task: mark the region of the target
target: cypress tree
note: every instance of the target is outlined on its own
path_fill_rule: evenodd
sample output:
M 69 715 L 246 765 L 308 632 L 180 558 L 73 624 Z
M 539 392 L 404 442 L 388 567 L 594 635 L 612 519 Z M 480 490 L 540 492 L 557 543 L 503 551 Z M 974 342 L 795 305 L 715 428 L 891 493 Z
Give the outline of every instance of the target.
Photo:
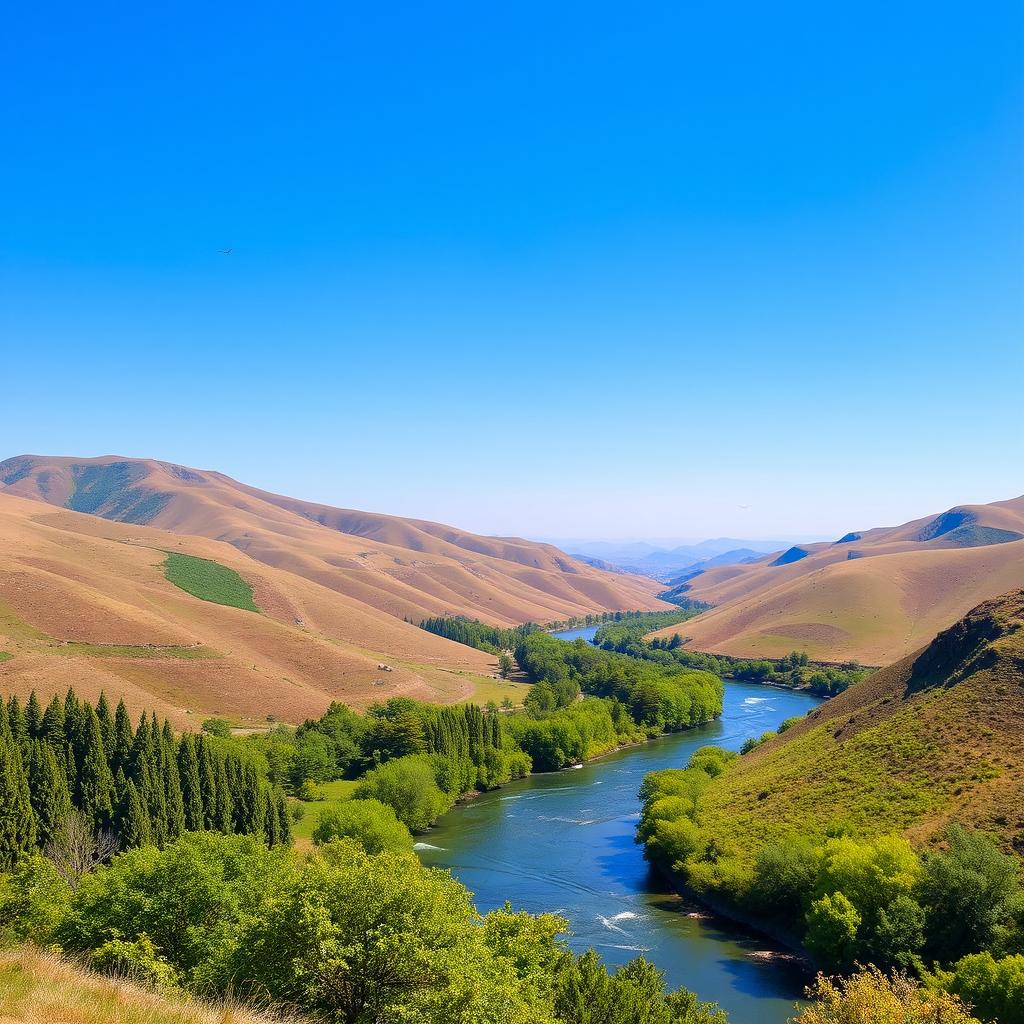
M 285 796 L 282 790 L 278 789 L 275 791 L 274 808 L 278 821 L 278 844 L 288 846 L 292 845 L 293 839 L 291 824 L 291 818 Z
M 281 844 L 278 812 L 274 793 L 266 785 L 262 785 L 262 802 L 265 807 L 264 819 L 265 823 L 265 830 L 264 835 L 268 846 L 272 847 Z
M 129 766 L 126 772 L 126 776 L 134 780 L 141 796 L 145 795 L 143 791 L 143 778 L 145 767 L 154 768 L 154 761 L 150 731 L 147 717 L 144 712 L 141 717 L 133 739 L 132 747 L 129 757 Z
M 111 751 L 111 764 L 114 771 L 121 770 L 127 772 L 134 737 L 129 716 L 122 698 L 115 711 L 113 729 L 113 745 Z
M 178 838 L 186 828 L 184 802 L 176 754 L 176 745 L 168 722 L 165 721 L 161 741 L 161 764 L 160 773 L 163 781 L 166 811 L 166 830 L 168 839 Z
M 0 736 L 0 872 L 9 871 L 31 854 L 35 847 L 36 837 L 36 825 L 30 797 L 28 784 L 19 747 L 11 736 Z
M 123 789 L 118 802 L 118 833 L 122 848 L 127 849 L 151 844 L 153 840 L 151 825 L 144 803 L 133 780 L 126 779 L 123 774 L 118 779 L 123 782 Z
M 41 727 L 42 711 L 34 688 L 30 694 L 25 711 L 25 718 L 27 734 L 30 739 L 37 739 L 40 735 Z
M 204 814 L 199 765 L 194 738 L 189 733 L 182 737 L 178 750 L 178 768 L 183 804 L 185 828 L 190 831 L 201 831 L 204 826 Z
M 215 796 L 214 829 L 229 835 L 232 831 L 233 810 L 231 794 L 223 758 L 217 759 L 215 782 Z
M 77 804 L 93 829 L 107 828 L 112 824 L 113 812 L 113 780 L 105 754 L 99 722 L 94 710 L 87 703 L 84 707 L 82 736 L 83 754 L 77 782 Z
M 72 805 L 66 777 L 55 756 L 53 749 L 47 742 L 39 739 L 32 741 L 28 770 L 28 780 L 30 799 L 37 825 L 37 843 L 43 848 L 47 843 L 58 840 L 63 834 L 72 811 Z
M 217 805 L 218 801 L 217 788 L 217 773 L 210 744 L 206 738 L 201 735 L 196 739 L 201 792 L 203 804 L 203 829 L 213 831 L 218 829 L 218 820 Z
M 27 736 L 26 724 L 23 710 L 17 696 L 12 694 L 9 700 L 7 710 L 8 721 L 9 727 L 14 739 L 20 742 L 25 740 Z
M 0 740 L 5 738 L 9 739 L 13 738 L 11 732 L 8 720 L 6 705 L 0 697 Z
M 41 737 L 54 749 L 55 755 L 62 757 L 66 745 L 64 704 L 55 694 L 51 699 L 43 715 L 40 730 Z
M 105 692 L 102 690 L 96 708 L 96 712 L 100 727 L 105 750 L 109 755 L 113 749 L 113 722 Z
M 83 715 L 82 705 L 73 689 L 69 688 L 64 701 L 64 729 L 65 741 L 72 749 L 76 764 L 80 763 L 83 752 L 82 747 Z
M 144 763 L 143 772 L 146 788 L 144 793 L 140 791 L 140 796 L 146 803 L 152 830 L 152 841 L 161 848 L 166 842 L 168 831 L 167 811 L 164 786 L 158 770 L 151 768 L 148 763 Z

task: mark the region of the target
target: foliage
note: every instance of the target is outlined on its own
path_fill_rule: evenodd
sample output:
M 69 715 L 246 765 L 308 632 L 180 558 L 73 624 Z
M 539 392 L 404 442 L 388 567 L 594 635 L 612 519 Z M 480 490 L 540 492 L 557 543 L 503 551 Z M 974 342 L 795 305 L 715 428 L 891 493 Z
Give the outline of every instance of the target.
M 1024 955 L 1013 955 L 997 960 L 988 951 L 963 957 L 951 971 L 939 977 L 941 987 L 959 997 L 969 1006 L 977 1017 L 988 1024 L 1024 1024 Z
M 512 628 L 495 627 L 478 620 L 460 617 L 434 617 L 423 620 L 419 624 L 422 629 L 462 644 L 495 654 L 511 650 L 527 635 L 542 630 L 538 624 L 530 623 Z
M 905 975 L 887 975 L 875 968 L 867 968 L 846 979 L 831 979 L 820 975 L 807 994 L 815 1002 L 796 1018 L 795 1024 L 906 1024 L 978 1024 L 957 997 L 920 986 Z
M 426 868 L 410 853 L 386 852 L 372 855 L 351 839 L 336 839 L 307 857 L 282 848 L 271 850 L 253 837 L 205 833 L 185 835 L 159 850 L 154 847 L 129 851 L 85 879 L 76 892 L 65 886 L 57 922 L 37 933 L 32 918 L 22 923 L 21 938 L 53 941 L 103 970 L 129 974 L 158 986 L 178 985 L 206 994 L 246 991 L 321 1019 L 353 1024 L 406 1021 L 421 1024 L 701 1024 L 724 1024 L 724 1015 L 683 990 L 666 995 L 660 971 L 638 959 L 611 975 L 593 953 L 574 957 L 561 938 L 566 922 L 552 915 L 531 916 L 507 906 L 480 919 L 465 888 L 448 873 Z M 23 907 L 31 901 L 21 896 L 4 907 Z M 26 883 L 27 874 L 9 883 L 16 890 Z M 0 965 L 0 1000 L 5 977 Z
M 312 834 L 314 843 L 322 845 L 340 838 L 349 838 L 359 843 L 367 853 L 374 854 L 385 852 L 410 852 L 412 848 L 412 837 L 407 827 L 398 818 L 391 806 L 369 797 L 347 802 L 321 812 L 318 823 Z
M 167 580 L 182 590 L 204 601 L 255 612 L 259 610 L 255 603 L 251 586 L 234 570 L 217 562 L 177 552 L 169 552 L 164 563 L 164 573 Z
M 391 807 L 399 820 L 412 832 L 423 832 L 454 804 L 454 798 L 438 786 L 434 770 L 428 758 L 422 755 L 409 755 L 385 763 L 370 771 L 359 784 L 354 793 L 355 800 L 372 799 Z
M 73 884 L 118 850 L 154 843 L 159 846 L 189 830 L 212 829 L 228 833 L 259 834 L 270 844 L 290 842 L 290 821 L 282 792 L 268 781 L 268 768 L 252 747 L 208 734 L 175 736 L 167 720 L 161 725 L 153 714 L 143 714 L 134 728 L 122 701 L 112 715 L 104 693 L 94 707 L 69 690 L 63 702 L 55 696 L 43 711 L 33 692 L 24 708 L 15 696 L 0 704 L 0 870 L 11 868 L 41 848 Z

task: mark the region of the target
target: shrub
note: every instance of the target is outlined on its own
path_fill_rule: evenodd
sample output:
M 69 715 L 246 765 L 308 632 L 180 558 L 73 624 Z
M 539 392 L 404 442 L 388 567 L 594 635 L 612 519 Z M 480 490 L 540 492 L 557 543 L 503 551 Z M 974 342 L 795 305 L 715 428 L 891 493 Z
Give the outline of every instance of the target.
M 429 760 L 424 755 L 408 755 L 388 762 L 372 769 L 359 784 L 353 794 L 354 799 L 374 799 L 390 806 L 400 821 L 412 832 L 424 831 L 454 804 L 454 799 L 437 785 L 434 772 Z
M 322 845 L 341 838 L 348 838 L 357 841 L 368 854 L 377 854 L 383 852 L 410 852 L 412 848 L 412 837 L 407 827 L 399 820 L 391 807 L 375 799 L 362 799 L 348 801 L 336 807 L 326 809 L 321 814 L 312 835 L 315 844 Z

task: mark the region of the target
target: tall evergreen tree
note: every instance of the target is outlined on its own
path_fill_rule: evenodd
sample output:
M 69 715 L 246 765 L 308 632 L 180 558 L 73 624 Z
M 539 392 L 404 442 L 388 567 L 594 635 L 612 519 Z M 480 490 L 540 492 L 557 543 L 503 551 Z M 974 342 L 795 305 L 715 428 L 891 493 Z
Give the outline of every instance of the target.
M 203 829 L 213 831 L 218 830 L 218 814 L 217 771 L 209 740 L 200 734 L 196 739 L 201 791 L 203 803 Z
M 177 758 L 183 805 L 185 828 L 190 831 L 201 831 L 204 826 L 204 809 L 199 766 L 194 739 L 191 734 L 185 734 L 179 744 Z
M 179 837 L 186 829 L 184 802 L 176 754 L 176 744 L 169 723 L 165 721 L 160 744 L 161 761 L 160 772 L 164 786 L 166 813 L 166 831 L 168 840 Z
M 30 694 L 25 711 L 25 717 L 27 734 L 30 739 L 35 739 L 39 737 L 41 729 L 42 711 L 34 688 Z
M 37 828 L 37 842 L 40 847 L 45 847 L 47 843 L 59 840 L 64 833 L 72 811 L 72 804 L 65 773 L 58 763 L 52 746 L 44 740 L 36 739 L 31 742 L 28 776 L 28 782 L 31 804 L 35 815 Z
M 18 743 L 9 735 L 2 735 L 0 739 L 0 872 L 9 871 L 31 854 L 35 847 L 36 837 L 35 815 L 32 809 L 28 784 Z
M 82 732 L 82 759 L 77 782 L 77 805 L 93 829 L 104 829 L 111 827 L 113 816 L 113 780 L 105 754 L 99 722 L 95 712 L 87 703 L 82 710 L 83 727 Z
M 142 798 L 133 780 L 126 779 L 122 772 L 118 779 L 120 791 L 117 812 L 117 830 L 121 848 L 126 849 L 150 845 L 153 841 L 151 823 Z
M 123 700 L 121 698 L 115 711 L 113 729 L 113 744 L 110 751 L 111 765 L 112 769 L 115 773 L 119 770 L 127 772 L 134 736 L 128 712 Z
M 232 799 L 223 758 L 218 758 L 216 766 L 215 787 L 215 807 L 214 828 L 226 834 L 230 834 L 232 830 L 233 812 Z
M 274 795 L 274 811 L 278 820 L 278 844 L 288 846 L 292 845 L 293 839 L 290 814 L 284 792 L 278 788 Z
M 105 691 L 101 691 L 96 707 L 96 712 L 100 727 L 105 751 L 110 755 L 113 748 L 113 721 Z
M 9 700 L 7 710 L 8 724 L 14 739 L 20 742 L 27 738 L 26 724 L 24 714 L 19 700 L 16 695 L 12 695 Z

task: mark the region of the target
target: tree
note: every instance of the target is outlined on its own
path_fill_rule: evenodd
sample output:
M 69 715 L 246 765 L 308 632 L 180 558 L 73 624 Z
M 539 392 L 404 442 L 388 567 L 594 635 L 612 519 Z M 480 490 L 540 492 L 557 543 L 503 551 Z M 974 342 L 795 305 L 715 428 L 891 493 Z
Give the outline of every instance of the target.
M 204 810 L 199 767 L 194 739 L 190 734 L 185 734 L 179 743 L 177 759 L 183 806 L 184 828 L 190 831 L 201 831 L 204 826 Z
M 368 854 L 377 854 L 383 852 L 411 852 L 413 847 L 412 837 L 407 827 L 400 821 L 392 807 L 375 799 L 361 799 L 349 801 L 322 811 L 312 835 L 315 844 L 322 845 L 340 838 L 348 838 L 357 841 Z
M 443 792 L 437 784 L 433 770 L 425 757 L 414 755 L 390 761 L 370 771 L 358 785 L 353 795 L 357 799 L 371 798 L 391 806 L 399 820 L 412 832 L 424 831 L 452 806 L 453 799 Z
M 806 918 L 807 928 L 805 942 L 808 949 L 826 968 L 844 971 L 850 969 L 853 965 L 857 950 L 858 931 L 862 920 L 861 916 L 848 898 L 841 891 L 822 897 L 812 903 Z
M 506 652 L 502 652 L 498 659 L 499 673 L 503 679 L 507 679 L 511 675 L 514 670 L 514 663 L 512 657 Z
M 796 1018 L 794 1024 L 941 1024 L 978 1024 L 956 996 L 924 988 L 904 975 L 887 976 L 873 966 L 845 979 L 829 979 L 820 974 L 806 995 L 815 1002 Z
M 927 860 L 921 887 L 921 901 L 927 912 L 928 956 L 948 964 L 967 954 L 979 951 L 990 945 L 997 928 L 1008 915 L 1012 904 L 1021 889 L 1014 858 L 1002 854 L 992 840 L 977 832 L 970 832 L 957 824 L 945 831 L 948 851 L 934 855 Z
M 73 812 L 61 834 L 44 848 L 44 854 L 51 861 L 58 872 L 72 889 L 77 889 L 83 878 L 117 853 L 119 845 L 113 833 L 107 830 L 93 830 L 89 822 L 81 813 Z
M 43 740 L 37 739 L 31 742 L 29 762 L 28 781 L 31 802 L 37 825 L 37 842 L 41 847 L 59 838 L 72 812 L 72 805 L 66 777 L 62 768 L 58 765 L 52 746 Z
M 956 964 L 951 973 L 942 976 L 942 987 L 962 999 L 981 1020 L 995 1024 L 1024 1024 L 1024 955 L 1013 955 L 997 960 L 988 952 L 965 956 Z
M 213 717 L 203 721 L 201 727 L 203 732 L 221 738 L 228 738 L 232 735 L 230 723 L 224 719 Z
M 99 721 L 95 712 L 87 703 L 82 710 L 82 754 L 78 780 L 76 804 L 86 818 L 93 830 L 104 830 L 109 828 L 113 815 L 113 780 L 104 750 Z
M 0 729 L 0 872 L 11 870 L 32 853 L 36 841 L 36 821 L 31 802 L 28 782 L 18 743 Z

